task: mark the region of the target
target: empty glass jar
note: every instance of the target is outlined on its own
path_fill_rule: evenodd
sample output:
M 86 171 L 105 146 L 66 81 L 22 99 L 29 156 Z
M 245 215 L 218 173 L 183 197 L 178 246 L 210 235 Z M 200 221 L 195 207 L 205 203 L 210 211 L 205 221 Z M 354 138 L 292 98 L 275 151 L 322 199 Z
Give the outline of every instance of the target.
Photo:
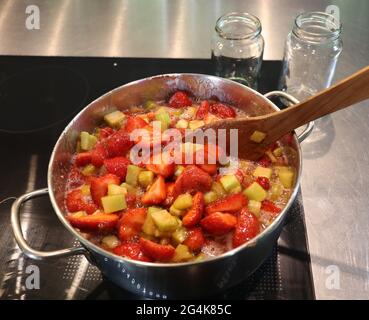
M 292 30 L 289 34 L 286 41 L 283 65 L 283 71 L 278 88 L 286 91 L 294 96 L 299 100 L 303 100 L 321 90 L 330 86 L 335 70 L 338 58 L 342 50 L 341 29 L 341 24 L 332 15 L 322 12 L 311 12 L 307 13 L 303 13 L 296 17 Z
M 248 13 L 239 13 L 234 12 L 223 15 L 216 21 L 215 31 L 212 40 L 212 59 L 214 63 L 215 75 L 231 79 L 253 88 L 257 89 L 257 82 L 262 61 L 264 46 L 264 40 L 261 34 L 262 27 L 258 18 Z

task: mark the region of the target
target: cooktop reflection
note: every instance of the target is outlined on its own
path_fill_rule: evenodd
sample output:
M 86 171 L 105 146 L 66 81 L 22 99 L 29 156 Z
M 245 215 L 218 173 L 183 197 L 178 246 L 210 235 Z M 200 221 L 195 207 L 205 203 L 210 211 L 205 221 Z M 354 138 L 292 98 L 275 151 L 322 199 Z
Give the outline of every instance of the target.
M 0 59 L 0 104 L 2 109 L 7 108 L 0 121 L 0 142 L 4 151 L 0 161 L 0 175 L 3 181 L 0 193 L 0 299 L 136 299 L 141 298 L 130 293 L 105 280 L 98 269 L 92 265 L 82 256 L 46 261 L 34 261 L 24 256 L 17 246 L 13 238 L 10 223 L 10 208 L 13 198 L 27 192 L 46 186 L 47 166 L 52 149 L 59 135 L 72 116 L 91 101 L 111 89 L 128 82 L 161 73 L 189 72 L 212 74 L 211 60 L 96 58 L 4 57 Z M 275 248 L 269 259 L 248 279 L 239 285 L 211 298 L 222 299 L 314 299 L 314 291 L 307 243 L 302 200 L 300 193 L 288 214 L 287 223 Z M 79 244 L 60 223 L 53 211 L 48 198 L 44 197 L 30 201 L 23 206 L 22 225 L 24 233 L 31 246 L 45 250 L 51 250 Z M 281 67 L 280 61 L 267 61 L 263 63 L 260 87 L 260 91 L 264 92 L 275 89 Z M 36 266 L 40 272 L 40 289 L 27 289 L 26 282 L 29 272 L 28 266 Z M 149 298 L 163 298 L 153 291 L 149 293 Z

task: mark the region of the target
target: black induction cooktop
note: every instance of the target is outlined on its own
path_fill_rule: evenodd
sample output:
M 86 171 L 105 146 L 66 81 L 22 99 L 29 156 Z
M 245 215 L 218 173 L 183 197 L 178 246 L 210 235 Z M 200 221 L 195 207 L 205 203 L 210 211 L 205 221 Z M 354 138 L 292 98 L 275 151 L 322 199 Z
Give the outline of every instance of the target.
M 82 256 L 78 256 L 48 261 L 34 261 L 22 255 L 13 238 L 10 223 L 10 206 L 15 197 L 27 192 L 46 186 L 47 166 L 52 149 L 59 135 L 67 123 L 79 110 L 104 93 L 125 83 L 156 74 L 186 72 L 213 74 L 211 60 L 190 59 L 91 58 L 51 57 L 25 57 L 3 56 L 0 59 L 0 144 L 1 148 L 0 165 L 0 175 L 2 182 L 0 188 L 0 270 L 0 299 L 136 299 L 140 298 L 116 286 L 102 277 L 101 273 Z M 270 257 L 249 279 L 221 294 L 210 298 L 221 299 L 314 299 L 314 292 L 304 218 L 304 212 L 300 193 L 289 212 L 287 221 L 280 238 Z M 23 209 L 22 227 L 28 241 L 33 247 L 45 250 L 50 250 L 78 245 L 77 241 L 62 227 L 52 209 L 47 197 L 27 202 Z M 266 92 L 275 89 L 281 68 L 281 61 L 264 61 L 262 67 L 259 91 Z M 40 289 L 27 289 L 26 282 L 30 265 L 37 266 L 40 271 Z M 161 298 L 153 291 L 149 298 Z

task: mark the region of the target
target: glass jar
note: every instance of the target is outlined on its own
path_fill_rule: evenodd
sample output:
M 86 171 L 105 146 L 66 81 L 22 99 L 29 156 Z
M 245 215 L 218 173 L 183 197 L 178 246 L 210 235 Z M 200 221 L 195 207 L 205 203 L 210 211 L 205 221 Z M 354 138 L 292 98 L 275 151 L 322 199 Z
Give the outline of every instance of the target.
M 283 63 L 283 70 L 279 85 L 279 89 L 284 90 L 298 99 L 303 100 L 321 90 L 330 86 L 335 70 L 338 58 L 342 50 L 342 41 L 340 37 L 342 28 L 340 22 L 335 19 L 332 15 L 322 12 L 311 12 L 298 15 L 295 20 L 292 30 L 287 37 L 285 48 Z
M 228 78 L 255 89 L 257 88 L 257 82 L 261 66 L 264 48 L 264 40 L 261 34 L 262 27 L 258 18 L 248 13 L 240 13 L 232 12 L 224 15 L 219 18 L 216 23 L 215 30 L 212 40 L 212 58 L 214 65 L 216 75 L 221 77 Z

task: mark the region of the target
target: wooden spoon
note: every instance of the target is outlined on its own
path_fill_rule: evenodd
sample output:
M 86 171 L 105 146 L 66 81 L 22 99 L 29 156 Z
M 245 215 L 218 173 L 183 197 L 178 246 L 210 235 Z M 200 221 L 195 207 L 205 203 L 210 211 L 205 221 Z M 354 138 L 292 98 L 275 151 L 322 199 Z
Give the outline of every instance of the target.
M 278 112 L 256 117 L 241 117 L 233 119 L 224 119 L 212 122 L 202 127 L 202 129 L 238 129 L 238 139 L 239 145 L 238 150 L 238 154 L 240 158 L 255 160 L 261 157 L 269 146 L 284 135 L 305 124 L 311 121 L 349 106 L 369 98 L 369 66 L 368 66 L 330 87 L 311 97 L 307 100 Z M 266 134 L 264 139 L 259 143 L 252 141 L 250 138 L 255 131 L 258 131 Z

